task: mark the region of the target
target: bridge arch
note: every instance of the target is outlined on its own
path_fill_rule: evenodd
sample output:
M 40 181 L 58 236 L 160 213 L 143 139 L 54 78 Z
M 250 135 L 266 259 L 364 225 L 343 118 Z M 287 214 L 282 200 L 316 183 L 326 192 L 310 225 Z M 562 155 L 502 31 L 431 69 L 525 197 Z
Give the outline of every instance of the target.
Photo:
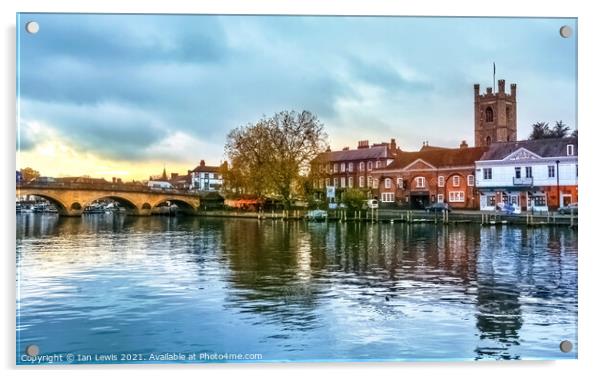
M 187 200 L 169 197 L 165 197 L 153 203 L 152 208 L 153 209 L 157 208 L 160 205 L 169 202 L 172 204 L 176 204 L 181 211 L 188 214 L 192 214 L 196 212 L 198 208 L 198 204 L 191 200 Z
M 36 196 L 44 199 L 48 201 L 57 208 L 59 215 L 70 215 L 69 209 L 70 211 L 71 206 L 62 201 L 58 196 L 54 196 L 50 194 L 44 194 L 39 192 L 33 191 L 23 192 L 17 194 L 19 195 Z
M 129 211 L 135 212 L 138 210 L 138 206 L 135 201 L 126 197 L 127 196 L 119 195 L 108 194 L 106 195 L 100 195 L 89 198 L 86 202 L 83 207 L 84 208 L 90 205 L 94 202 L 106 199 L 110 199 L 116 201 L 119 205 L 123 206 Z

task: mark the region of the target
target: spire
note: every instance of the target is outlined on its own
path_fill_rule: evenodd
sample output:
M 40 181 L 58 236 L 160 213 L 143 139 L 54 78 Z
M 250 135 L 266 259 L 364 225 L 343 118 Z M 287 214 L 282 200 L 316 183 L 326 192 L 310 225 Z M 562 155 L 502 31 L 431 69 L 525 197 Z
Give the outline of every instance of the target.
M 164 167 L 162 175 L 162 179 L 163 181 L 167 181 L 167 177 L 165 165 L 164 163 Z

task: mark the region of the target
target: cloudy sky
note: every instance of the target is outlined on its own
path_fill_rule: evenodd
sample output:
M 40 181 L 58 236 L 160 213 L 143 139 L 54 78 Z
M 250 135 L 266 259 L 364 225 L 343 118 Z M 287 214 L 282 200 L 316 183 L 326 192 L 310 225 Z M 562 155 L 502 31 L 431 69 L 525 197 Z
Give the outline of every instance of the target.
M 418 149 L 426 139 L 431 145 L 456 146 L 463 140 L 473 143 L 473 83 L 492 86 L 492 62 L 496 62 L 497 78 L 518 84 L 518 138 L 527 138 L 531 122 L 562 120 L 572 128 L 576 127 L 576 38 L 562 39 L 558 31 L 563 24 L 577 28 L 575 19 L 340 17 L 139 15 L 21 14 L 18 23 L 18 79 L 19 119 L 17 168 L 30 166 L 49 176 L 89 174 L 94 177 L 141 179 L 161 172 L 165 164 L 168 172 L 184 172 L 195 167 L 201 158 L 214 165 L 224 159 L 223 147 L 228 130 L 285 109 L 313 111 L 325 125 L 332 148 L 353 147 L 362 139 L 378 142 L 395 138 L 404 150 Z M 32 19 L 40 23 L 39 33 L 31 35 L 23 31 L 26 23 Z

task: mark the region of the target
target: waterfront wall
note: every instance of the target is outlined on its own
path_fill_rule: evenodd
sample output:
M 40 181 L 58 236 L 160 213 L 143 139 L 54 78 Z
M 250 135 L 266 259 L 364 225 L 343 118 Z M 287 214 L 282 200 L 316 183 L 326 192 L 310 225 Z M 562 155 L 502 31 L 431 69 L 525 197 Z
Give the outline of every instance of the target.
M 508 215 L 500 212 L 470 211 L 439 213 L 430 213 L 425 211 L 409 210 L 375 209 L 374 211 L 368 210 L 355 211 L 335 210 L 328 211 L 327 221 L 332 222 L 394 222 L 449 224 L 464 223 L 487 224 L 510 224 L 536 226 L 561 226 L 578 227 L 578 215 L 560 215 L 553 212 L 537 213 L 533 214 L 527 213 L 516 215 Z M 235 211 L 203 211 L 198 214 L 204 217 L 216 217 L 249 218 L 263 220 L 298 220 L 305 219 L 307 210 L 292 210 L 287 213 L 283 211 L 259 212 Z

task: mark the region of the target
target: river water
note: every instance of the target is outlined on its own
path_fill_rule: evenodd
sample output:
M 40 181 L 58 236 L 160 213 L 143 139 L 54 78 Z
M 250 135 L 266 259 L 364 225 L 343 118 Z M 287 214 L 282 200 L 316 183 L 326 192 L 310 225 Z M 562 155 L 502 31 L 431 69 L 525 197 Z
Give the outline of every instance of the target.
M 68 355 L 77 364 L 117 356 L 117 362 L 161 361 L 182 354 L 200 356 L 185 362 L 262 361 L 545 359 L 577 358 L 577 232 L 566 228 L 532 228 L 503 226 L 402 224 L 322 223 L 217 219 L 90 215 L 79 218 L 59 218 L 54 215 L 17 215 L 17 364 L 32 363 L 22 353 L 28 345 L 37 344 L 41 355 Z M 560 352 L 559 342 L 569 340 L 575 345 L 571 353 Z

